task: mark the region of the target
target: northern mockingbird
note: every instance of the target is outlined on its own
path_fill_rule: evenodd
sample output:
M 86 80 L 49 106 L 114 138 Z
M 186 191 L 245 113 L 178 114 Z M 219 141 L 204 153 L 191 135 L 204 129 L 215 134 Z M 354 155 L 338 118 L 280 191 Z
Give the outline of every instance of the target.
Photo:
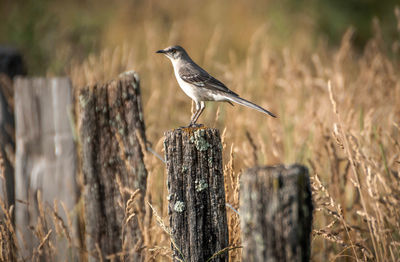
M 220 101 L 227 102 L 233 105 L 231 101 L 254 109 L 271 116 L 276 117 L 274 114 L 251 102 L 239 97 L 239 95 L 230 90 L 221 82 L 213 77 L 193 61 L 181 46 L 172 46 L 156 52 L 157 53 L 164 54 L 172 63 L 177 81 L 182 90 L 196 103 L 196 111 L 193 115 L 190 123 L 187 127 L 197 126 L 201 126 L 196 123 L 205 107 L 204 101 Z

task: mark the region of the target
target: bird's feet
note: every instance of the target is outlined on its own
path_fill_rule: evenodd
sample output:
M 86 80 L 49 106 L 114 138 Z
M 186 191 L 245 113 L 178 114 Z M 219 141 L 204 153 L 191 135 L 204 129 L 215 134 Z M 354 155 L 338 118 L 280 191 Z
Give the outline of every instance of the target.
M 182 126 L 179 128 L 199 128 L 205 126 L 203 124 L 191 123 L 187 126 Z
M 205 126 L 202 124 L 192 123 L 194 124 L 189 124 L 189 127 L 195 128 L 199 128 Z

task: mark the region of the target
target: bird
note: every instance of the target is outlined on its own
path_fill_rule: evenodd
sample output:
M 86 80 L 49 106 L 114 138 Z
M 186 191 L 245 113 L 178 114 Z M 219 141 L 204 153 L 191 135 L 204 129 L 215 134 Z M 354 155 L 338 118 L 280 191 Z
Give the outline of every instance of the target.
M 216 101 L 227 102 L 233 105 L 232 102 L 251 108 L 275 118 L 276 116 L 269 111 L 249 101 L 242 98 L 237 94 L 226 87 L 226 85 L 212 76 L 193 61 L 183 47 L 175 45 L 157 51 L 155 52 L 165 55 L 171 61 L 176 79 L 180 87 L 184 92 L 188 96 L 195 102 L 196 108 L 196 112 L 192 115 L 190 123 L 187 127 L 198 127 L 203 125 L 201 124 L 197 124 L 197 120 L 205 109 L 205 101 Z

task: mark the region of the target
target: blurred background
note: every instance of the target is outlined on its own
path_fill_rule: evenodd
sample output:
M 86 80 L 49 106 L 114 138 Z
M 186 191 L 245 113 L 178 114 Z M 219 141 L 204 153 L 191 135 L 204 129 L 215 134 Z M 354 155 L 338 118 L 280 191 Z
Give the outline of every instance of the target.
M 312 181 L 315 209 L 312 240 L 312 261 L 397 261 L 400 254 L 400 198 L 399 158 L 400 124 L 400 12 L 398 0 L 336 0 L 332 1 L 304 0 L 259 1 L 251 0 L 156 1 L 100 0 L 0 0 L 0 44 L 16 47 L 21 51 L 27 64 L 28 75 L 54 76 L 69 75 L 76 89 L 94 82 L 109 81 L 125 70 L 136 70 L 140 76 L 147 137 L 156 152 L 163 156 L 163 135 L 166 130 L 188 124 L 192 105 L 189 98 L 179 90 L 169 61 L 154 52 L 173 44 L 182 45 L 197 63 L 223 82 L 232 90 L 278 115 L 277 119 L 268 118 L 252 110 L 238 106 L 232 107 L 226 104 L 209 103 L 199 121 L 208 126 L 220 128 L 223 140 L 226 201 L 235 208 L 239 208 L 239 178 L 243 169 L 256 165 L 297 162 L 309 166 Z M 161 217 L 168 222 L 164 164 L 155 157 L 148 157 L 146 166 L 149 172 L 147 199 L 151 201 Z M 170 255 L 169 237 L 153 220 L 144 226 L 150 238 L 145 242 L 148 261 L 166 261 Z M 227 208 L 231 246 L 240 246 L 240 220 L 236 213 Z M 240 248 L 230 251 L 231 261 L 240 261 Z
M 30 74 L 43 74 L 49 72 L 56 74 L 65 73 L 66 66 L 74 59 L 83 60 L 90 54 L 95 54 L 106 48 L 114 47 L 126 43 L 138 52 L 152 52 L 174 41 L 188 48 L 191 54 L 197 56 L 204 52 L 214 34 L 218 34 L 218 61 L 223 62 L 227 60 L 229 50 L 235 52 L 239 59 L 243 59 L 251 37 L 261 26 L 265 26 L 269 46 L 276 48 L 315 49 L 321 40 L 331 47 L 338 46 L 345 31 L 351 26 L 355 31 L 353 43 L 360 52 L 372 34 L 372 21 L 376 17 L 379 21 L 383 36 L 390 44 L 398 36 L 396 29 L 396 21 L 393 11 L 397 0 L 376 1 L 372 0 L 338 0 L 332 1 L 298 0 L 265 1 L 245 0 L 232 2 L 227 0 L 217 1 L 208 0 L 204 1 L 139 1 L 117 0 L 112 2 L 104 0 L 65 1 L 49 0 L 1 0 L 0 5 L 0 13 L 2 20 L 0 27 L 0 43 L 18 47 L 25 56 Z M 162 39 L 163 46 L 154 46 L 149 42 L 154 37 Z

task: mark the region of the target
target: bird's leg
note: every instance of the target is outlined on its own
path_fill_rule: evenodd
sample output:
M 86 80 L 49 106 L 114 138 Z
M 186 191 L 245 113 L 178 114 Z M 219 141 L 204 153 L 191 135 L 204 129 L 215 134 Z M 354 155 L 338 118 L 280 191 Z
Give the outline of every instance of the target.
M 205 103 L 202 101 L 200 101 L 200 108 L 199 108 L 197 113 L 192 121 L 192 124 L 195 125 L 198 119 L 204 110 L 205 108 Z
M 205 103 L 202 101 L 196 101 L 196 111 L 193 115 L 190 124 L 189 123 L 188 127 L 199 127 L 204 126 L 201 124 L 196 124 L 196 122 L 203 111 L 205 107 Z
M 193 127 L 196 125 L 193 123 L 195 118 L 196 118 L 196 116 L 199 112 L 200 111 L 200 107 L 197 105 L 197 101 L 196 103 L 196 112 L 192 115 L 190 123 L 186 126 L 182 126 L 179 128 L 186 128 Z

